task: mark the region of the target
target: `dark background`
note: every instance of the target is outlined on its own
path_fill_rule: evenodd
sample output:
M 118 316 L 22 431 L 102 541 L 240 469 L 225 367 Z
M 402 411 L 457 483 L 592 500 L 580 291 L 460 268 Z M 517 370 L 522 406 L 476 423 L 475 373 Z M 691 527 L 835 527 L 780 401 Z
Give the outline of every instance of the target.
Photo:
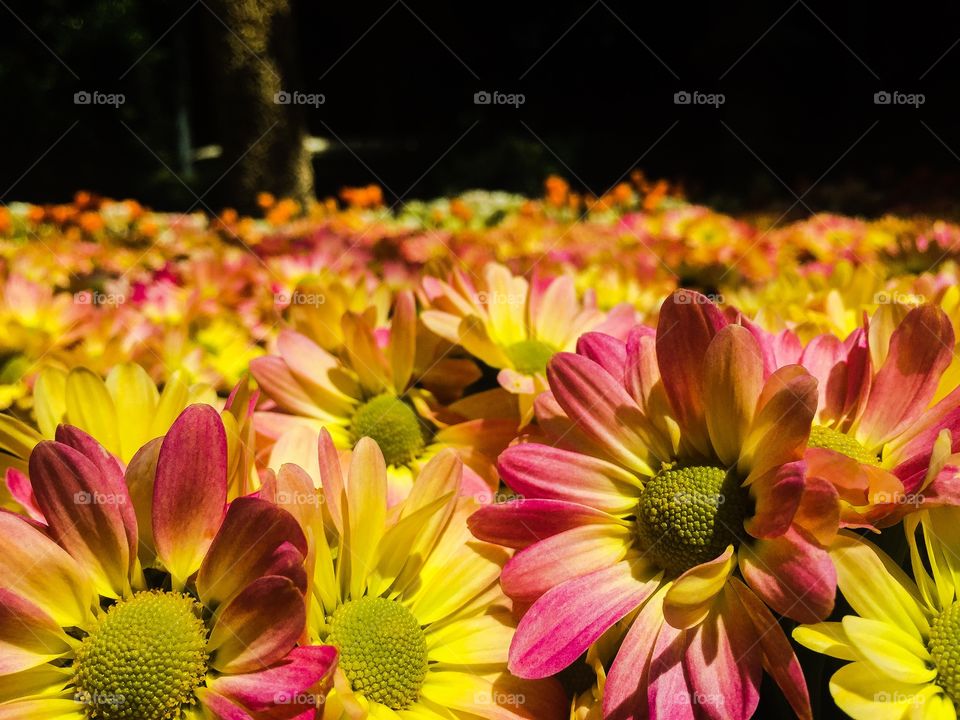
M 960 126 L 957 122 L 960 4 L 941 2 L 888 6 L 871 2 L 638 3 L 609 0 L 562 3 L 499 1 L 468 5 L 410 0 L 333 3 L 294 1 L 303 92 L 324 93 L 326 104 L 306 112 L 310 133 L 330 141 L 330 149 L 314 157 L 318 194 L 335 194 L 342 186 L 381 182 L 389 201 L 439 195 L 478 187 L 538 194 L 547 173 L 561 173 L 575 188 L 601 194 L 634 168 L 682 183 L 689 197 L 730 211 L 831 210 L 874 215 L 890 210 L 954 215 L 960 171 Z M 217 58 L 210 38 L 225 28 L 203 1 L 139 2 L 132 0 L 1 0 L 0 5 L 0 132 L 4 138 L 0 168 L 0 201 L 64 202 L 81 187 L 115 197 L 135 197 L 161 209 L 183 209 L 204 192 L 229 168 L 232 157 L 189 162 L 185 149 L 214 145 L 225 122 L 210 85 Z M 74 105 L 77 90 L 124 93 L 127 101 L 119 108 Z M 920 108 L 874 105 L 874 93 L 883 89 L 926 95 Z M 724 93 L 723 107 L 679 106 L 672 99 L 678 90 Z M 473 104 L 478 90 L 525 94 L 522 108 Z M 213 189 L 208 199 L 227 204 Z

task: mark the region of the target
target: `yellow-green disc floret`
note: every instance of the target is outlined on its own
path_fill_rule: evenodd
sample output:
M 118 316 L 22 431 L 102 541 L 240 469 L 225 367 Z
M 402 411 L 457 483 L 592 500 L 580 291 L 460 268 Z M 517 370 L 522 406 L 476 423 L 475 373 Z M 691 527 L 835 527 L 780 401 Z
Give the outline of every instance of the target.
M 401 604 L 384 598 L 365 597 L 358 600 L 347 602 L 335 611 L 330 622 L 330 632 L 325 642 L 336 647 L 340 653 L 339 664 L 350 682 L 353 691 L 395 710 L 406 709 L 417 700 L 427 672 L 427 648 L 425 636 L 415 616 Z
M 640 547 L 648 558 L 672 575 L 677 575 L 696 565 L 714 559 L 730 544 L 738 544 L 747 510 L 747 499 L 736 476 L 720 468 L 708 466 L 665 468 L 647 482 L 638 504 L 636 530 Z
M 140 592 L 128 600 L 122 600 L 109 608 L 96 629 L 84 639 L 76 654 L 74 682 L 77 701 L 84 704 L 87 717 L 108 720 L 174 720 L 181 717 L 183 709 L 196 703 L 195 691 L 203 683 L 207 668 L 207 631 L 199 615 L 200 607 L 192 597 L 183 593 Z
M 530 375 L 545 372 L 548 363 L 556 351 L 547 344 L 537 340 L 525 340 L 513 344 L 505 348 L 505 352 L 516 370 L 524 374 Z
M 809 447 L 833 450 L 864 464 L 878 464 L 878 456 L 869 450 L 853 437 L 834 429 L 823 426 L 815 425 L 811 428 L 810 437 L 808 443 Z
M 929 645 L 929 652 L 933 658 L 937 673 L 936 683 L 957 703 L 960 698 L 960 641 L 960 603 L 954 603 L 935 618 L 931 626 Z
M 411 406 L 396 396 L 387 393 L 375 397 L 359 407 L 353 417 L 351 426 L 354 443 L 364 437 L 370 437 L 378 444 L 388 465 L 404 465 L 410 463 L 419 455 L 426 445 L 424 426 Z

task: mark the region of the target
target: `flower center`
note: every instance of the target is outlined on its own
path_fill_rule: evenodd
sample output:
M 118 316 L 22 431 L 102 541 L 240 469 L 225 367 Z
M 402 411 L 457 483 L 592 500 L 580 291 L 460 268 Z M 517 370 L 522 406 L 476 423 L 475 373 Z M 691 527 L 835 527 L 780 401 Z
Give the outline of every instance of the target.
M 736 476 L 720 468 L 708 466 L 667 467 L 646 483 L 638 505 L 636 521 L 636 531 L 640 545 L 646 556 L 670 574 L 678 575 L 697 565 L 715 558 L 730 544 L 737 545 L 747 511 L 746 497 Z
M 847 434 L 825 426 L 812 425 L 807 447 L 828 449 L 840 453 L 861 463 L 876 465 L 880 463 L 877 455 L 869 450 L 853 437 Z
M 405 465 L 415 459 L 425 447 L 425 429 L 412 407 L 401 399 L 388 393 L 375 397 L 359 407 L 352 418 L 352 434 L 354 443 L 363 437 L 369 437 L 376 441 L 388 465 Z
M 956 642 L 960 634 L 960 603 L 954 603 L 932 621 L 929 643 L 929 652 L 933 658 L 937 673 L 936 683 L 947 692 L 951 699 L 957 702 L 960 697 L 960 643 Z
M 397 602 L 377 597 L 365 597 L 345 604 L 336 609 L 330 623 L 331 630 L 325 642 L 336 647 L 340 654 L 339 663 L 355 691 L 394 710 L 405 710 L 417 700 L 427 672 L 427 648 L 425 636 L 417 620 L 409 610 Z
M 96 630 L 86 637 L 77 652 L 74 667 L 77 700 L 85 705 L 88 718 L 144 720 L 170 720 L 181 717 L 182 709 L 196 702 L 195 691 L 203 682 L 207 667 L 207 632 L 199 615 L 200 607 L 192 597 L 179 593 L 153 591 L 137 593 L 132 599 L 119 601 L 109 609 Z
M 547 365 L 556 351 L 549 345 L 537 340 L 525 340 L 513 344 L 505 348 L 505 352 L 516 370 L 524 374 L 530 375 L 540 373 L 545 373 Z

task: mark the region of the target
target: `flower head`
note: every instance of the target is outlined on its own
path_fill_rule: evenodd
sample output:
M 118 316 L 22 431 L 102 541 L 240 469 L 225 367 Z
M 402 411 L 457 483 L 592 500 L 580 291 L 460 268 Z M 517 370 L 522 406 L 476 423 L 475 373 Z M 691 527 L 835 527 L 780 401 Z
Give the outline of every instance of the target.
M 60 426 L 55 441 L 40 442 L 30 455 L 30 479 L 41 518 L 34 523 L 11 513 L 0 513 L 0 532 L 12 541 L 0 558 L 0 644 L 16 649 L 0 665 L 0 717 L 138 718 L 142 720 L 195 717 L 293 718 L 316 704 L 300 697 L 323 685 L 336 663 L 334 649 L 296 647 L 305 627 L 305 537 L 292 516 L 266 501 L 247 497 L 227 504 L 227 440 L 218 412 L 207 405 L 187 407 L 165 435 L 142 447 L 126 469 L 89 435 L 74 427 Z
M 605 682 L 604 715 L 630 718 L 650 707 L 664 712 L 676 702 L 714 717 L 747 718 L 756 706 L 762 667 L 775 678 L 800 716 L 809 716 L 809 704 L 799 664 L 769 609 L 797 619 L 826 617 L 832 607 L 835 583 L 829 557 L 802 524 L 803 455 L 816 402 L 816 383 L 801 367 L 788 366 L 766 376 L 758 344 L 746 328 L 728 324 L 716 307 L 696 292 L 678 291 L 664 302 L 657 331 L 638 326 L 624 344 L 606 335 L 589 334 L 580 339 L 578 354 L 560 354 L 551 362 L 548 375 L 552 392 L 538 399 L 538 420 L 553 444 L 520 443 L 500 455 L 500 470 L 506 482 L 522 499 L 482 509 L 469 521 L 476 536 L 519 550 L 503 570 L 502 587 L 512 599 L 530 604 L 511 646 L 510 669 L 522 677 L 542 677 L 564 669 L 619 620 L 634 616 Z
M 323 432 L 319 444 L 322 490 L 314 491 L 311 478 L 287 465 L 265 483 L 261 494 L 294 512 L 311 541 L 308 564 L 314 568 L 309 582 L 312 604 L 309 628 L 310 639 L 337 647 L 341 656 L 333 688 L 324 705 L 324 720 L 404 717 L 509 720 L 560 720 L 568 710 L 568 702 L 555 681 L 523 681 L 507 673 L 507 649 L 516 624 L 496 581 L 507 554 L 500 548 L 471 539 L 465 520 L 480 504 L 461 495 L 462 463 L 450 449 L 438 453 L 419 473 L 406 500 L 388 508 L 387 472 L 382 453 L 370 438 L 361 439 L 354 450 L 345 477 L 329 433 Z

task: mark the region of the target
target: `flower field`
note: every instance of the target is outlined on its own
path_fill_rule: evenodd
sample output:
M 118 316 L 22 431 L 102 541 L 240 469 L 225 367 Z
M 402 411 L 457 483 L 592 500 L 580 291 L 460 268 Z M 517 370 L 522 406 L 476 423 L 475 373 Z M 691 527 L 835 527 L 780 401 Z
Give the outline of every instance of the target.
M 79 193 L 69 205 L 8 204 L 0 214 L 0 719 L 605 720 L 778 717 L 956 718 L 960 696 L 960 224 L 932 217 L 731 216 L 685 201 L 677 188 L 636 174 L 603 197 L 584 196 L 552 176 L 538 198 L 479 191 L 390 207 L 377 186 L 353 188 L 307 206 L 261 193 L 257 215 L 155 212 L 135 202 Z

